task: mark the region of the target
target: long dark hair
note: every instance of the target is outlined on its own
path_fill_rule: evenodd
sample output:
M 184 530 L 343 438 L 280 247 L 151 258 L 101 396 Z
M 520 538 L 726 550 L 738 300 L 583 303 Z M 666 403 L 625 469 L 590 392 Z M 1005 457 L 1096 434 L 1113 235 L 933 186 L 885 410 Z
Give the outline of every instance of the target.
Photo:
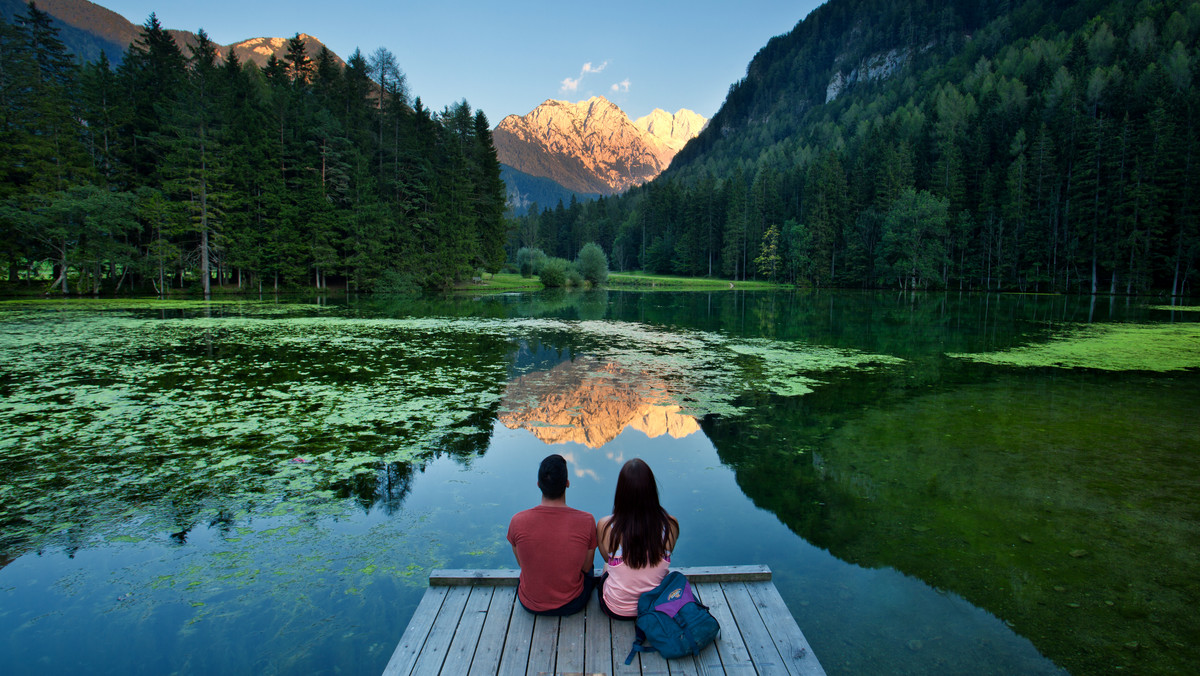
M 673 524 L 669 515 L 660 505 L 656 481 L 650 467 L 642 459 L 635 458 L 625 463 L 618 476 L 611 520 L 608 524 L 612 534 L 612 549 L 621 546 L 623 562 L 632 568 L 639 569 L 658 564 L 667 554 L 667 541 L 671 536 Z

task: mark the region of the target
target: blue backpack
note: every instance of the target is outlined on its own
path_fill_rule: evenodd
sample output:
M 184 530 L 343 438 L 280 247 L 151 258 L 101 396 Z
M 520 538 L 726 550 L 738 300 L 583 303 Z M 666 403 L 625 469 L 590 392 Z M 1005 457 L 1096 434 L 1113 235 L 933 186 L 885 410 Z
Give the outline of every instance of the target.
M 655 589 L 644 593 L 639 598 L 636 625 L 636 636 L 625 664 L 629 666 L 636 652 L 658 651 L 666 660 L 698 653 L 719 635 L 720 628 L 718 623 L 705 606 L 697 601 L 685 576 L 677 571 L 671 571 Z

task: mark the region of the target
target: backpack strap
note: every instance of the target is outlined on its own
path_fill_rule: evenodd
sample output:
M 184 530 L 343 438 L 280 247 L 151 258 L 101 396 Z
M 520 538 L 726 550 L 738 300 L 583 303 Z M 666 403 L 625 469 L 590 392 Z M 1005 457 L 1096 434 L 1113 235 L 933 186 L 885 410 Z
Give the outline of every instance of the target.
M 635 626 L 635 638 L 632 645 L 631 650 L 625 661 L 625 665 L 630 665 L 635 654 L 639 652 L 654 652 L 658 650 L 652 645 L 645 645 L 646 636 L 641 628 Z

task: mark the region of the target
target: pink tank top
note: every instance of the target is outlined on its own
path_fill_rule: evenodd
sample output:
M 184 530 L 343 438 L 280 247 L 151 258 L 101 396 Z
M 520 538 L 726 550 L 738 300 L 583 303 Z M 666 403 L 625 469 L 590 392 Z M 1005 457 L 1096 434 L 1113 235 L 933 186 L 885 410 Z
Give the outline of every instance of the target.
M 640 569 L 636 569 L 624 564 L 620 546 L 605 566 L 604 570 L 609 576 L 602 587 L 605 604 L 613 613 L 624 616 L 636 616 L 638 600 L 641 594 L 658 586 L 666 576 L 670 563 L 670 551 L 657 564 Z

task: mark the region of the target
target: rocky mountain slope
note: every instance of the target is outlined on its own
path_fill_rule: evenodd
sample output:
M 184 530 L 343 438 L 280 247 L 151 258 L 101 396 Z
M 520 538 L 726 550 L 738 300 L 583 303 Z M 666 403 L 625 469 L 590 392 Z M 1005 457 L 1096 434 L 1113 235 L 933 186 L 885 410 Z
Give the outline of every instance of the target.
M 615 194 L 654 178 L 666 168 L 680 148 L 704 126 L 704 118 L 686 108 L 673 115 L 660 110 L 634 122 L 617 106 L 603 97 L 595 97 L 576 103 L 549 99 L 525 116 L 510 115 L 500 122 L 492 136 L 500 162 L 526 174 L 551 179 L 569 190 L 579 193 Z
M 704 117 L 688 109 L 681 109 L 673 115 L 661 109 L 655 109 L 652 113 L 634 121 L 634 125 L 657 138 L 676 153 L 685 146 L 688 141 L 697 136 L 708 122 Z
M 70 51 L 83 60 L 96 60 L 103 51 L 114 65 L 119 63 L 125 50 L 140 34 L 141 26 L 102 6 L 85 0 L 37 0 L 36 7 L 54 17 L 60 30 L 60 36 Z M 257 37 L 228 45 L 222 45 L 217 48 L 218 58 L 223 59 L 231 49 L 242 62 L 251 61 L 262 67 L 272 54 L 281 59 L 286 51 L 287 38 Z M 7 20 L 25 14 L 25 3 L 21 0 L 0 0 L 0 14 Z M 196 40 L 195 33 L 185 30 L 169 30 L 186 55 Z M 315 57 L 324 45 L 315 37 L 301 33 L 310 57 Z M 335 61 L 342 65 L 342 60 L 335 54 Z

